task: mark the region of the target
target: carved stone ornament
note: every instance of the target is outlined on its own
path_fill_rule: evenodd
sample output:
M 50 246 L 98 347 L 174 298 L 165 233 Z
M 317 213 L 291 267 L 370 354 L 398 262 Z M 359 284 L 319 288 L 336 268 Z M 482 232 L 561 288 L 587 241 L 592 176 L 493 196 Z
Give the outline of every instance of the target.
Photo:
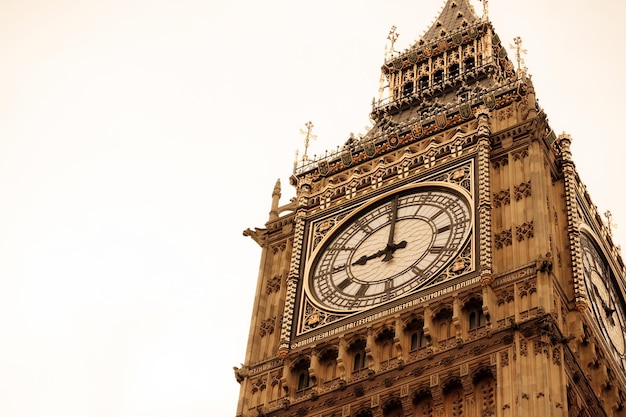
M 510 189 L 505 189 L 507 190 L 502 190 L 493 194 L 493 199 L 494 207 L 499 207 L 510 204 Z
M 280 290 L 282 279 L 280 276 L 276 276 L 270 279 L 269 279 L 266 285 L 266 294 L 270 294 L 273 292 L 277 292 Z
M 531 196 L 531 184 L 530 179 L 528 182 L 522 183 L 518 185 L 514 186 L 514 190 L 515 200 L 518 201 L 522 199 L 523 198 Z
M 518 242 L 534 237 L 534 229 L 533 222 L 531 219 L 531 221 L 523 223 L 522 225 L 518 226 L 515 227 L 516 238 Z
M 501 249 L 505 246 L 509 246 L 512 245 L 512 232 L 510 228 L 495 234 L 494 239 L 494 245 L 496 249 Z

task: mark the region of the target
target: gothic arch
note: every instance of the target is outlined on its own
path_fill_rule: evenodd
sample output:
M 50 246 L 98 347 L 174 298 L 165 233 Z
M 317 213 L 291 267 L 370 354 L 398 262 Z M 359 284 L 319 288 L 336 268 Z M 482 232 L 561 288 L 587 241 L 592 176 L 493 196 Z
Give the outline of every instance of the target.
M 404 417 L 404 411 L 401 400 L 397 397 L 393 397 L 386 400 L 382 405 L 382 413 L 383 417 Z

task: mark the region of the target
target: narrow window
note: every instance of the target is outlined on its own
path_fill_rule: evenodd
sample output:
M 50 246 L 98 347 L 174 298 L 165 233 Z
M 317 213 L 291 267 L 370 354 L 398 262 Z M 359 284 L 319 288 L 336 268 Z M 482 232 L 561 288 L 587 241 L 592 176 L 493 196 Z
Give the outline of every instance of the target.
M 354 355 L 354 362 L 353 371 L 358 371 L 362 369 L 365 369 L 367 365 L 367 360 L 366 356 L 364 352 L 360 352 Z
M 457 64 L 452 64 L 449 69 L 449 78 L 452 79 L 458 77 L 459 73 L 459 65 Z
M 413 83 L 414 82 L 410 81 L 406 83 L 403 88 L 403 94 L 406 96 L 408 96 L 412 94 L 413 92 Z
M 420 78 L 419 82 L 419 86 L 420 90 L 421 90 L 425 89 L 429 87 L 429 81 L 428 76 L 424 76 Z
M 434 84 L 440 84 L 443 80 L 444 73 L 443 70 L 437 70 L 439 71 L 435 72 L 433 80 Z
M 302 370 L 299 374 L 298 379 L 297 390 L 302 390 L 308 388 L 310 383 L 310 379 L 308 371 L 307 371 Z

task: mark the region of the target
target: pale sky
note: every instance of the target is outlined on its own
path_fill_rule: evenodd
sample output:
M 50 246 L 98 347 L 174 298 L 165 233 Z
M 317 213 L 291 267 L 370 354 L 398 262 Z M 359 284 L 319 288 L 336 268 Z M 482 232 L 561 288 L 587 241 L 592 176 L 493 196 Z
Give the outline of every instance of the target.
M 278 1 L 123 0 L 4 0 L 0 4 L 0 335 L 0 416 L 23 417 L 124 417 L 235 416 L 239 388 L 231 368 L 243 362 L 261 250 L 241 232 L 248 227 L 262 227 L 267 219 L 275 180 L 282 179 L 284 204 L 294 193 L 288 183 L 296 148 L 304 148 L 300 129 L 311 119 L 317 139 L 311 145 L 310 156 L 343 143 L 351 132 L 363 133 L 377 88 L 387 35 L 391 25 L 397 25 L 399 50 L 412 45 L 437 15 L 445 0 Z M 556 132 L 568 131 L 574 138 L 573 157 L 599 211 L 611 210 L 617 227 L 615 241 L 626 244 L 626 211 L 623 181 L 626 136 L 619 126 L 626 118 L 624 64 L 626 53 L 626 0 L 490 0 L 490 17 L 506 46 L 521 35 L 539 100 Z M 480 15 L 481 3 L 472 1 Z

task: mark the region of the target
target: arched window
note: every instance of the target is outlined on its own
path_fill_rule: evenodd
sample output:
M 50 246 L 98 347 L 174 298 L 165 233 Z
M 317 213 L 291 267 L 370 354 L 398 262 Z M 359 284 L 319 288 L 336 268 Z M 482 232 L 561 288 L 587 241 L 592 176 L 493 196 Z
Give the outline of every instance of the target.
M 385 402 L 382 406 L 383 417 L 404 417 L 404 411 L 402 406 L 402 402 L 397 398 L 393 398 Z
M 413 352 L 428 345 L 428 341 L 424 332 L 424 323 L 422 318 L 414 318 L 406 325 L 405 330 L 410 337 L 410 351 Z
M 311 383 L 309 373 L 310 362 L 307 358 L 303 358 L 296 363 L 293 368 L 293 372 L 295 379 L 296 387 L 296 391 L 301 391 L 309 388 Z
M 457 380 L 454 380 L 444 386 L 443 392 L 444 402 L 444 408 L 446 416 L 461 416 L 465 415 L 464 410 L 464 401 L 463 390 L 461 382 Z
M 469 57 L 471 58 L 467 58 L 464 62 L 465 71 L 470 71 L 474 69 L 475 67 L 475 61 L 473 57 Z
M 319 359 L 322 371 L 323 372 L 321 376 L 322 380 L 325 385 L 330 385 L 333 380 L 337 378 L 337 365 L 338 351 L 335 349 L 328 349 L 321 354 Z
M 473 377 L 474 389 L 477 410 L 476 411 L 477 415 L 484 415 L 495 414 L 495 402 L 496 398 L 495 393 L 495 379 L 490 369 L 482 369 Z
M 425 335 L 423 329 L 420 329 L 411 334 L 411 351 L 412 351 L 423 348 L 427 346 L 427 340 Z
M 353 371 L 358 371 L 367 367 L 367 359 L 365 353 L 366 352 L 359 352 L 355 354 L 353 362 Z
M 452 321 L 453 313 L 451 308 L 446 307 L 436 313 L 434 317 L 433 324 L 434 328 L 437 329 L 437 339 L 441 348 L 446 347 L 451 344 L 450 339 L 453 339 L 455 336 L 455 332 L 453 328 Z
M 486 318 L 483 312 L 482 305 L 482 300 L 478 298 L 473 297 L 466 303 L 463 309 L 467 317 L 468 323 L 468 330 L 474 330 L 478 328 L 486 325 Z
M 395 332 L 393 328 L 386 328 L 380 332 L 376 338 L 376 343 L 379 353 L 378 357 L 381 370 L 387 369 L 392 366 L 395 362 L 396 358 L 394 354 L 394 346 Z
M 365 350 L 366 342 L 361 339 L 354 342 L 350 347 L 349 351 L 353 356 L 353 372 L 358 372 L 362 370 L 367 368 L 368 364 L 367 363 L 367 358 Z
M 297 391 L 303 390 L 309 387 L 310 383 L 310 379 L 309 375 L 308 370 L 302 370 L 298 375 Z
M 413 402 L 414 416 L 417 417 L 433 417 L 433 403 L 432 396 L 430 392 L 426 390 L 422 390 L 413 395 L 412 404 Z
M 482 326 L 486 324 L 486 319 L 482 310 L 483 309 L 478 309 L 480 310 L 470 312 L 469 317 L 469 329 L 472 330 Z

